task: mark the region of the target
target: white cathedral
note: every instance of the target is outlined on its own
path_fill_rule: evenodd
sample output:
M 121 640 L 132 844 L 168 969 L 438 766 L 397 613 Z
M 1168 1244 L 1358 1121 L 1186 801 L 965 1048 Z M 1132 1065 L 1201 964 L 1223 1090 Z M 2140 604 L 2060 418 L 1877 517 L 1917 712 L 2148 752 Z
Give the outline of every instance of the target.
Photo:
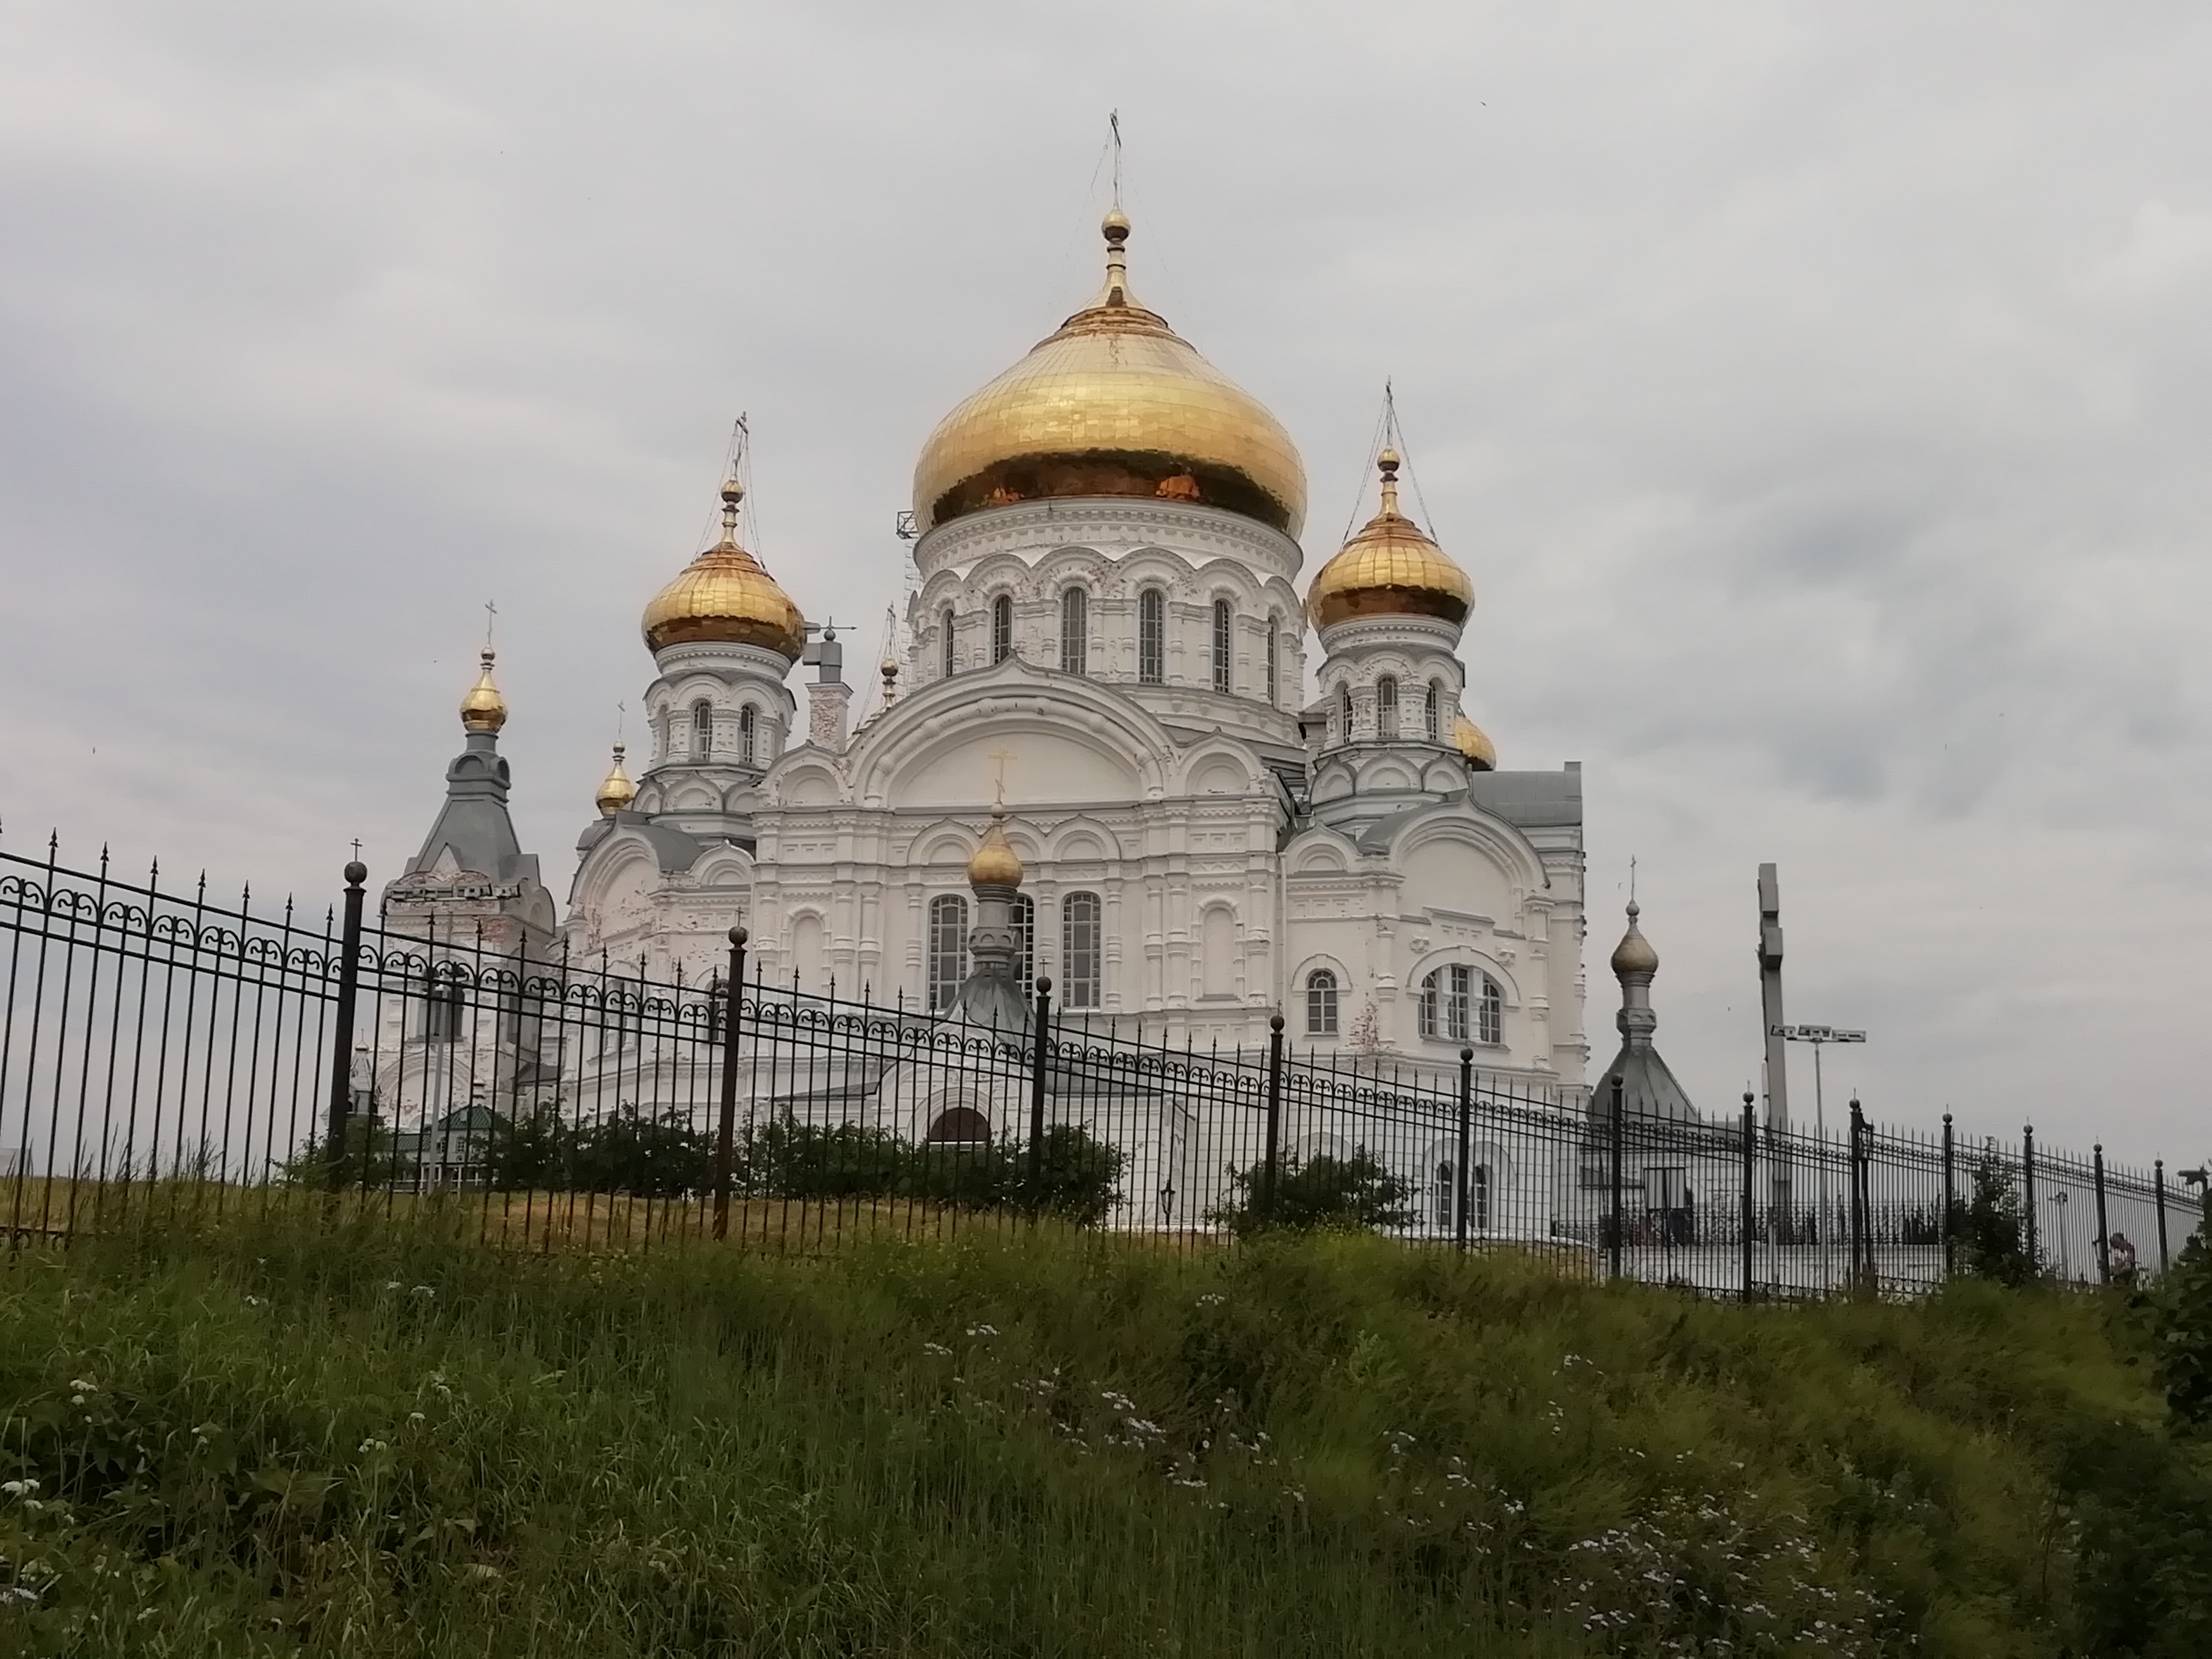
M 1299 1047 L 1453 1073 L 1468 1045 L 1485 1080 L 1568 1106 L 1587 1097 L 1580 769 L 1507 772 L 1468 715 L 1459 643 L 1474 599 L 1468 575 L 1400 507 L 1395 452 L 1380 454 L 1379 509 L 1299 592 L 1306 481 L 1285 429 L 1133 295 L 1125 269 L 1126 217 L 1107 216 L 1103 289 L 1025 356 L 947 415 L 923 446 L 913 480 L 916 571 L 903 659 L 884 661 L 872 714 L 854 729 L 839 641 L 817 629 L 743 543 L 740 487 L 723 487 L 722 533 L 646 605 L 649 748 L 633 782 L 618 745 L 561 917 L 509 823 L 491 659 L 462 709 L 470 746 L 448 771 L 449 799 L 419 855 L 386 893 L 387 927 L 430 936 L 469 922 L 514 953 L 612 962 L 696 983 L 725 957 L 727 929 L 743 924 L 767 980 L 917 1012 L 954 1012 L 988 903 L 1007 902 L 1023 988 L 1048 974 L 1063 1018 L 1138 1026 L 1149 1040 L 1260 1046 L 1279 1011 Z M 788 679 L 803 659 L 813 668 L 804 724 Z M 1307 701 L 1309 641 L 1318 646 L 1318 698 Z

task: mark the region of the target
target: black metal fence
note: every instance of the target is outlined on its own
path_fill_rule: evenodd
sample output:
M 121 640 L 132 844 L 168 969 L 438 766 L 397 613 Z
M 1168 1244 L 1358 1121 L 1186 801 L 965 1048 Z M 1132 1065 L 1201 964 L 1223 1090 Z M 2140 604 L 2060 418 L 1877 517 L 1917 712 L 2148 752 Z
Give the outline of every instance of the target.
M 742 940 L 699 982 L 517 953 L 494 921 L 443 923 L 426 937 L 366 924 L 362 868 L 351 866 L 344 908 L 310 920 L 179 893 L 57 863 L 1 854 L 0 1223 L 12 1242 L 62 1239 L 133 1216 L 269 1202 L 284 1190 L 336 1191 L 354 1205 L 466 1204 L 483 1234 L 514 1244 L 655 1247 L 696 1237 L 795 1249 L 884 1229 L 911 1235 L 1031 1224 L 1041 1216 L 1165 1248 L 1214 1248 L 1266 1225 L 1353 1224 L 1427 1244 L 1545 1253 L 1571 1269 L 1748 1298 L 1924 1291 L 1958 1272 L 2092 1284 L 2162 1272 L 2197 1220 L 2197 1194 L 2168 1191 L 2162 1164 L 2145 1171 L 2018 1142 L 1876 1128 L 1853 1103 L 1841 1133 L 1780 1132 L 1758 1121 L 1749 1096 L 1729 1118 L 1658 1121 L 1540 1081 L 1478 1071 L 1469 1049 L 1455 1068 L 1297 1047 L 1281 1027 L 1256 1051 L 1179 1045 L 1139 1021 L 1062 1014 L 1040 980 L 1029 1030 L 994 1032 L 916 1012 L 769 985 L 749 970 Z

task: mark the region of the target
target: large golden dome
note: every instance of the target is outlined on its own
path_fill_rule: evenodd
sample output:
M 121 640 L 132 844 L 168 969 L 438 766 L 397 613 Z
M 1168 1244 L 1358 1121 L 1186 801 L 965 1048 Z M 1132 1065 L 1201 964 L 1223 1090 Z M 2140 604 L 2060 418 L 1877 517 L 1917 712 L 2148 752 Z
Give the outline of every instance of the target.
M 1455 718 L 1453 731 L 1454 745 L 1474 770 L 1489 771 L 1497 769 L 1498 755 L 1492 741 L 1485 732 L 1462 714 Z
M 1107 277 L 1101 294 L 1018 363 L 951 410 L 927 440 L 916 466 L 914 495 L 916 520 L 922 529 L 988 507 L 1029 499 L 1079 496 L 1135 496 L 1197 502 L 1238 513 L 1296 537 L 1303 526 L 1306 487 L 1302 465 L 1287 432 L 1262 405 L 1214 368 L 1158 315 L 1136 302 L 1127 286 L 1123 251 L 1129 223 L 1117 208 L 1106 217 Z
M 801 655 L 805 636 L 804 619 L 796 605 L 759 562 L 736 541 L 736 519 L 743 488 L 732 478 L 722 487 L 724 531 L 720 543 L 702 553 L 652 599 L 643 614 L 642 630 L 647 647 L 655 653 L 673 644 L 702 641 L 740 643 L 763 647 L 794 661 Z
M 1472 610 L 1474 596 L 1471 580 L 1415 523 L 1399 510 L 1397 475 L 1401 460 L 1395 449 L 1386 447 L 1377 459 L 1381 477 L 1381 509 L 1316 574 L 1308 593 L 1308 611 L 1316 628 L 1361 617 L 1392 616 L 1431 617 L 1458 626 Z

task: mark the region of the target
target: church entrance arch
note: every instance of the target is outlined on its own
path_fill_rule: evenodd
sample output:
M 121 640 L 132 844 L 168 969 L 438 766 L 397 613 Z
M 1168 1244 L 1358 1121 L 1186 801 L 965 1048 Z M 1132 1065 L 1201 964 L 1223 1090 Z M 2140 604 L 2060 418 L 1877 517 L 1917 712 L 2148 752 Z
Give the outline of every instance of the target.
M 981 1112 L 970 1107 L 957 1106 L 939 1113 L 931 1123 L 925 1136 L 926 1143 L 935 1146 L 967 1146 L 987 1144 L 991 1140 L 990 1121 Z

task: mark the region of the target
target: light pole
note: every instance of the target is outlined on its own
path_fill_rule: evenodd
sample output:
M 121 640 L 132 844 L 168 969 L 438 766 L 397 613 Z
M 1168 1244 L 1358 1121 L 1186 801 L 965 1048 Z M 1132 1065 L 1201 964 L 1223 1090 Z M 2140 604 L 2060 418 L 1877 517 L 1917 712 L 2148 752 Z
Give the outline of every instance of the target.
M 2051 1201 L 2057 1211 L 2056 1231 L 2057 1235 L 2060 1257 L 2060 1279 L 2062 1282 L 2071 1279 L 2070 1263 L 2065 1224 L 2066 1206 L 2069 1198 L 2069 1193 L 2062 1187 L 2052 1194 Z
M 1813 1045 L 1815 1061 L 1816 1101 L 1816 1142 L 1819 1146 L 1819 1216 L 1818 1229 L 1824 1292 L 1832 1285 L 1832 1221 L 1828 1212 L 1829 1196 L 1820 1056 L 1822 1048 L 1830 1043 L 1864 1043 L 1866 1031 L 1817 1024 L 1798 1024 L 1777 1026 L 1772 1032 L 1786 1042 L 1801 1042 Z

